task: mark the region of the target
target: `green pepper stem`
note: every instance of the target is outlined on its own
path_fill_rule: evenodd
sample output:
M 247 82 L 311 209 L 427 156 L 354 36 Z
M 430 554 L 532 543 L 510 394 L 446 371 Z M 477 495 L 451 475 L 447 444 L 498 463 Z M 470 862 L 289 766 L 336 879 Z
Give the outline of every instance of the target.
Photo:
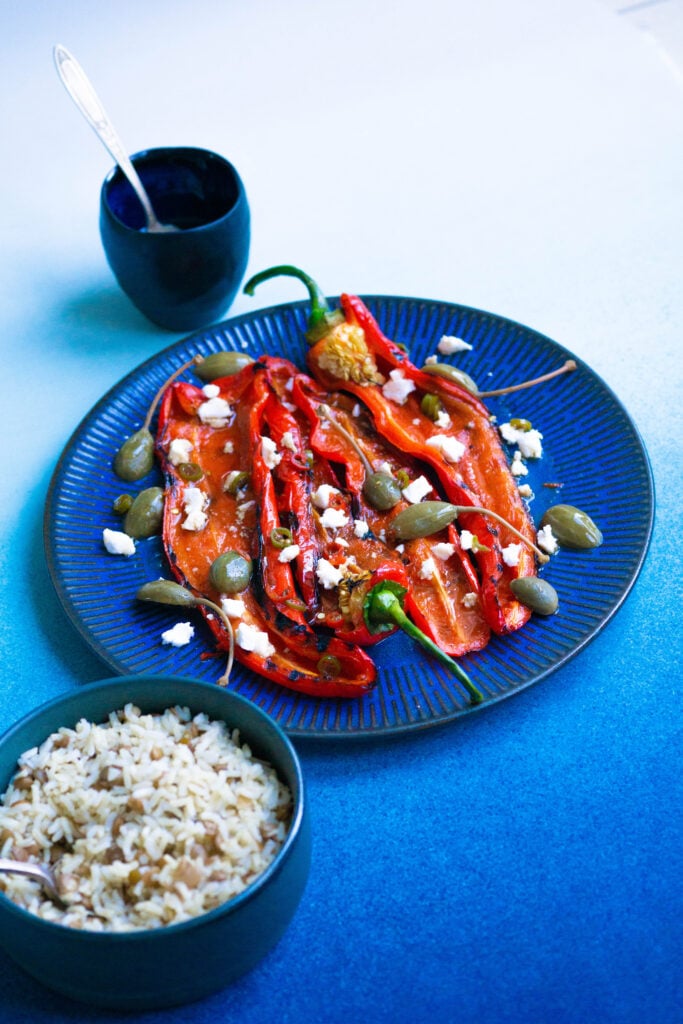
M 391 621 L 432 654 L 446 667 L 452 671 L 463 685 L 470 697 L 473 704 L 480 704 L 484 699 L 483 694 L 475 685 L 464 670 L 448 655 L 443 651 L 410 620 L 404 611 L 398 596 L 384 587 L 380 584 L 371 594 L 370 615 L 380 621 Z
M 242 289 L 248 296 L 253 296 L 255 288 L 263 282 L 277 276 L 288 276 L 296 278 L 302 282 L 308 290 L 311 303 L 311 309 L 308 324 L 309 330 L 319 325 L 331 311 L 327 299 L 318 285 L 308 274 L 296 267 L 289 265 L 278 265 L 265 270 L 251 277 Z
M 216 612 L 226 628 L 229 638 L 229 652 L 226 667 L 224 672 L 216 682 L 222 686 L 227 686 L 234 662 L 234 633 L 231 622 L 222 608 L 214 602 L 208 599 L 197 596 L 195 596 L 195 604 L 202 605 Z

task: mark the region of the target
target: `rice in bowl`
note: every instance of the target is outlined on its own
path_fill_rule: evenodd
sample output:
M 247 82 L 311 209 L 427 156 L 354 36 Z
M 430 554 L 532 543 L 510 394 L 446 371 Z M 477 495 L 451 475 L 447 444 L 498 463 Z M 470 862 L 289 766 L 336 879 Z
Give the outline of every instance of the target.
M 185 921 L 218 907 L 246 889 L 275 859 L 287 836 L 292 813 L 292 794 L 270 766 L 257 758 L 224 723 L 176 705 L 159 714 L 144 714 L 130 702 L 100 725 L 81 719 L 73 729 L 61 728 L 38 747 L 25 752 L 0 805 L 0 857 L 52 863 L 67 907 L 60 907 L 47 898 L 36 881 L 17 875 L 0 875 L 0 888 L 11 900 L 44 919 L 79 929 L 117 932 L 156 928 Z

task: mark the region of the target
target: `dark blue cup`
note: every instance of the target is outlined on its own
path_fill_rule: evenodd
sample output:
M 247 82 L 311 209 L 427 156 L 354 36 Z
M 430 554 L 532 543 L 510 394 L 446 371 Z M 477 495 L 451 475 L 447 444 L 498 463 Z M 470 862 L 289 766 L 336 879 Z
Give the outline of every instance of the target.
M 159 220 L 182 229 L 171 233 L 147 232 L 143 209 L 129 182 L 118 168 L 112 169 L 102 185 L 100 205 L 100 231 L 106 257 L 119 285 L 140 311 L 154 323 L 171 330 L 192 330 L 217 322 L 230 306 L 244 276 L 249 253 L 250 215 L 245 189 L 235 167 L 224 158 L 207 150 L 184 147 L 167 147 L 147 150 L 131 157 Z

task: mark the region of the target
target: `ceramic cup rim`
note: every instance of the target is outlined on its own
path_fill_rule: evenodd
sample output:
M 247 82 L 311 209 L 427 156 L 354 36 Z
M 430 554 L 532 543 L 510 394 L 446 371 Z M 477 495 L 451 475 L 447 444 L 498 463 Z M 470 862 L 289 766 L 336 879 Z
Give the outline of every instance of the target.
M 156 243 L 160 239 L 177 241 L 178 238 L 197 235 L 213 229 L 238 215 L 238 211 L 246 201 L 246 191 L 239 173 L 232 162 L 217 152 L 203 147 L 184 146 L 168 146 L 150 147 L 128 155 L 137 171 L 139 163 L 165 156 L 182 155 L 194 158 L 201 157 L 221 165 L 232 179 L 236 187 L 237 194 L 234 202 L 221 216 L 202 224 L 184 228 L 176 233 L 145 232 L 138 228 L 130 226 L 115 213 L 109 202 L 109 195 L 114 179 L 126 179 L 118 163 L 111 167 L 104 179 L 100 192 L 100 204 L 103 212 L 119 230 L 132 236 L 154 239 Z
M 244 890 L 213 909 L 190 919 L 156 929 L 139 929 L 126 932 L 75 930 L 65 925 L 42 918 L 19 905 L 0 891 L 0 906 L 4 912 L 12 915 L 36 928 L 56 929 L 63 934 L 65 930 L 86 942 L 123 944 L 165 941 L 167 937 L 212 926 L 216 921 L 236 914 L 246 904 L 256 899 L 273 877 L 279 873 L 297 845 L 306 814 L 306 797 L 302 766 L 294 746 L 279 725 L 267 713 L 245 697 L 233 691 L 223 690 L 224 694 L 236 704 L 248 706 L 255 714 L 260 727 L 264 725 L 275 733 L 289 760 L 296 783 L 292 818 L 286 839 L 274 859 L 258 877 Z M 141 674 L 137 676 L 113 677 L 87 684 L 81 689 L 60 694 L 29 711 L 0 734 L 0 749 L 18 731 L 62 704 L 76 704 L 81 696 L 120 691 L 141 679 L 146 684 L 153 680 L 182 685 L 191 684 L 192 692 L 196 689 L 198 697 L 194 704 L 200 710 L 202 693 L 217 691 L 216 684 L 176 675 Z M 113 701 L 111 711 L 118 710 Z M 159 709 L 164 702 L 160 696 Z

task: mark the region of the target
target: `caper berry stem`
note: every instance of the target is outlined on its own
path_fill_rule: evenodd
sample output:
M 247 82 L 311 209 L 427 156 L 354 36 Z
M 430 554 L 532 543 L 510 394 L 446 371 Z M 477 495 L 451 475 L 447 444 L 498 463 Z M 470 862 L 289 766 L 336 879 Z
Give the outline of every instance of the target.
M 222 686 L 227 686 L 234 662 L 234 648 L 235 644 L 233 628 L 229 618 L 223 609 L 214 602 L 209 599 L 197 596 L 195 599 L 197 605 L 202 605 L 214 611 L 220 618 L 228 633 L 229 639 L 229 652 L 225 670 L 216 682 Z
M 333 417 L 330 407 L 325 404 L 320 404 L 316 410 L 319 417 L 330 423 L 333 427 L 352 447 L 361 461 L 367 475 L 374 474 L 374 469 L 367 457 L 351 434 Z
M 519 384 L 492 390 L 479 392 L 478 398 L 486 398 L 510 393 L 529 388 L 538 384 L 543 383 L 560 375 L 577 369 L 577 363 L 572 359 L 568 359 L 562 366 L 555 370 L 530 380 L 523 382 Z
M 457 516 L 463 513 L 476 513 L 489 516 L 504 526 L 522 541 L 529 549 L 533 551 L 541 564 L 546 564 L 549 560 L 549 556 L 542 551 L 512 524 L 497 513 L 492 510 L 477 506 L 453 505 L 452 507 L 455 511 Z
M 152 419 L 157 406 L 167 388 L 184 372 L 192 366 L 202 362 L 203 357 L 196 355 L 184 363 L 165 380 L 156 393 L 148 409 L 142 428 L 143 429 L 149 430 Z

